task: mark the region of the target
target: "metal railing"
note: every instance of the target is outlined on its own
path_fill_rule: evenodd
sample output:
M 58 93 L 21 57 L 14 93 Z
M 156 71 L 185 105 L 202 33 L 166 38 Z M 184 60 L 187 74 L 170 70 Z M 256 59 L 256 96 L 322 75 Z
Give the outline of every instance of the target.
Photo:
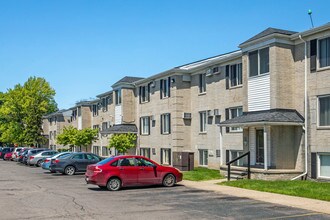
M 248 167 L 247 168 L 247 177 L 249 180 L 251 176 L 250 173 L 250 151 L 247 152 L 240 156 L 226 163 L 227 167 L 228 165 L 227 174 L 227 180 L 230 181 L 231 165 L 233 163 L 246 156 L 247 156 L 247 161 L 248 159 L 247 163 Z

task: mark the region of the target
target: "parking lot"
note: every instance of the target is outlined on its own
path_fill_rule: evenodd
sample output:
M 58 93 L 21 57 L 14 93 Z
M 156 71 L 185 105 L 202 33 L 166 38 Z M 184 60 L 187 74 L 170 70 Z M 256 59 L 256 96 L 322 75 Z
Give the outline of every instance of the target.
M 123 219 L 236 219 L 330 219 L 328 216 L 304 210 L 237 197 L 188 188 L 179 184 L 172 188 L 157 187 L 125 188 L 117 192 L 112 192 L 100 189 L 96 186 L 85 184 L 84 175 L 67 176 L 60 174 L 52 174 L 44 171 L 40 168 L 24 166 L 15 162 L 9 162 L 0 160 L 0 208 L 1 212 L 0 219 Z

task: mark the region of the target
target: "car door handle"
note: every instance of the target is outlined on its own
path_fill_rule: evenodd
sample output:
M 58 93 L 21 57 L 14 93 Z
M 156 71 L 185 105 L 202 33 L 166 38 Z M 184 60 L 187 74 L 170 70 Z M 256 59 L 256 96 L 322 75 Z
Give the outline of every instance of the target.
M 138 169 L 143 170 L 145 169 L 142 167 Z
M 121 168 L 118 169 L 123 170 L 125 169 L 121 167 Z

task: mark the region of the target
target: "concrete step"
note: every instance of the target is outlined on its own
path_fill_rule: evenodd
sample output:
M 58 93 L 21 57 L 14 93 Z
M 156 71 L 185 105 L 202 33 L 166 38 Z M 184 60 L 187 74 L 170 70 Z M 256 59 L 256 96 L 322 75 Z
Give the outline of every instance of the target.
M 240 175 L 232 175 L 231 173 L 230 178 L 230 179 L 234 179 L 239 180 L 240 179 L 244 179 L 244 177 Z M 225 175 L 226 178 L 229 176 Z

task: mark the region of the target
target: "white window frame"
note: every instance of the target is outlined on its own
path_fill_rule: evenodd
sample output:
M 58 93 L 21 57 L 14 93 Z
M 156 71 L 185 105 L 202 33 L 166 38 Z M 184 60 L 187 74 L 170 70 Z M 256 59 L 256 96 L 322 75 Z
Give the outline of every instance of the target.
M 321 70 L 330 69 L 330 64 L 329 66 L 321 67 L 320 66 L 320 45 L 319 41 L 322 40 L 329 38 L 330 38 L 330 35 L 326 35 L 328 36 L 325 36 L 321 38 L 317 39 L 317 70 Z
M 229 119 L 231 119 L 235 118 L 234 116 L 233 118 L 232 111 L 232 110 L 236 110 L 237 114 L 237 116 L 236 117 L 241 116 L 243 113 L 243 108 L 242 106 L 238 106 L 238 107 L 229 108 Z M 244 130 L 240 127 L 230 127 L 230 132 L 241 132 Z M 241 109 L 241 113 L 242 113 L 240 116 L 239 114 L 239 109 Z
M 140 93 L 141 99 L 140 97 L 141 103 L 146 103 L 150 101 L 149 99 L 149 95 L 150 91 L 149 90 L 149 83 L 148 85 L 140 86 L 141 95 Z
M 322 95 L 317 97 L 317 128 L 324 129 L 330 129 L 330 125 L 320 125 L 320 98 L 330 98 L 330 94 L 326 95 Z
M 151 152 L 150 148 L 140 148 L 140 155 L 146 157 L 150 159 L 151 157 Z
M 199 154 L 199 158 L 198 160 L 199 166 L 206 166 L 207 168 L 208 164 L 209 157 L 208 154 L 208 149 L 200 149 L 198 150 Z M 201 157 L 202 158 L 202 162 L 201 159 Z M 201 156 L 202 153 L 202 157 Z
M 144 116 L 146 117 L 141 117 L 141 135 L 150 135 L 150 117 L 148 116 Z
M 198 90 L 199 94 L 205 94 L 206 92 L 206 73 L 200 73 L 202 74 L 198 74 L 198 78 L 199 76 L 198 80 L 199 84 L 198 83 L 199 87 L 198 85 L 199 92 Z
M 200 111 L 199 114 L 199 123 L 200 121 L 199 126 L 200 124 L 199 129 L 199 133 L 205 133 L 207 132 L 206 128 L 207 122 L 207 111 Z
M 161 114 L 161 123 L 162 121 L 161 126 L 162 134 L 170 134 L 170 127 L 171 125 L 170 120 L 171 114 L 169 113 L 164 113 L 166 114 Z
M 229 84 L 230 88 L 242 87 L 241 86 L 243 85 L 243 74 L 242 63 L 233 63 L 235 64 L 230 64 L 229 69 L 229 76 L 230 82 Z M 239 81 L 239 77 L 236 78 L 236 85 L 232 85 L 232 66 L 235 66 L 236 64 L 236 73 L 238 77 L 239 71 L 241 76 L 241 81 L 242 81 L 240 84 Z
M 170 160 L 171 162 L 171 149 L 169 148 L 161 148 L 161 154 L 162 156 L 161 161 L 163 165 L 171 165 Z
M 167 98 L 171 97 L 170 96 L 170 82 L 171 78 L 169 77 L 170 78 L 165 78 L 160 80 L 160 82 L 162 85 L 161 84 L 161 88 L 160 92 L 162 93 L 161 97 L 162 99 Z
M 249 78 L 253 78 L 262 76 L 266 75 L 270 73 L 270 47 L 262 47 L 264 48 L 260 48 L 249 52 L 248 55 L 248 60 L 247 64 L 248 70 L 248 76 Z M 260 50 L 266 49 L 267 48 L 268 48 L 269 64 L 269 71 L 265 73 L 260 74 Z M 254 52 L 257 51 L 258 51 L 258 74 L 255 76 L 250 76 L 250 53 Z
M 95 155 L 100 155 L 100 146 L 94 146 L 93 144 L 92 149 L 92 153 L 97 154 Z
M 117 89 L 116 91 L 115 89 L 115 104 L 118 106 L 122 104 L 122 90 L 121 89 Z
M 330 153 L 317 153 L 317 178 L 324 179 L 329 179 L 330 181 L 330 176 L 322 176 L 320 175 L 321 169 L 321 161 L 320 156 L 325 156 L 323 155 L 327 156 L 330 156 Z

